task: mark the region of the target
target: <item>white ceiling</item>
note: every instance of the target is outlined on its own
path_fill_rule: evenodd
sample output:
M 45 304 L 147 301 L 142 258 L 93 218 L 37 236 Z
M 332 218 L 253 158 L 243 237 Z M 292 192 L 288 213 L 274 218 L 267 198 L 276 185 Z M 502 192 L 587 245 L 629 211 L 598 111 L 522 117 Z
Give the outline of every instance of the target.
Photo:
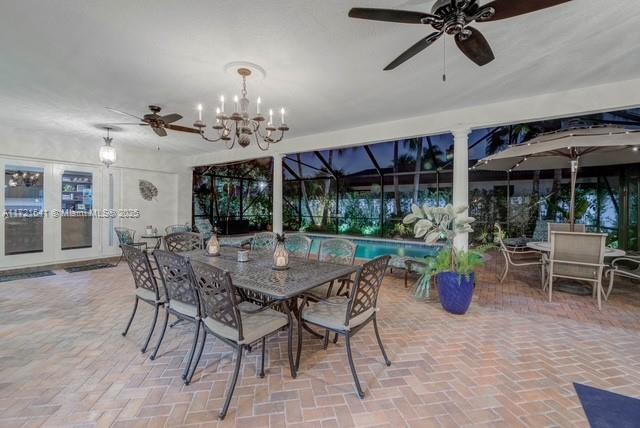
M 102 133 L 94 125 L 128 120 L 103 108 L 109 106 L 141 115 L 152 102 L 163 106 L 165 113 L 177 112 L 186 117 L 179 124 L 190 126 L 196 116 L 195 105 L 201 101 L 209 111 L 222 92 L 229 98 L 239 91 L 239 81 L 222 70 L 229 61 L 252 61 L 267 69 L 266 80 L 249 82 L 249 97 L 262 96 L 265 105 L 286 106 L 293 137 L 527 96 L 640 77 L 640 6 L 637 0 L 578 0 L 523 17 L 476 25 L 491 43 L 497 60 L 479 69 L 455 49 L 451 38 L 447 39 L 447 83 L 442 83 L 442 41 L 393 72 L 382 72 L 382 68 L 405 49 L 431 31 L 426 27 L 347 19 L 347 11 L 354 6 L 402 8 L 427 11 L 435 1 L 403 0 L 202 0 L 198 1 L 140 0 L 10 0 L 3 3 L 0 18 L 0 127 L 79 134 L 99 143 Z M 220 144 L 205 143 L 195 135 L 172 133 L 166 138 L 156 137 L 148 128 L 128 127 L 115 136 L 115 142 L 188 154 L 207 152 L 220 148 Z

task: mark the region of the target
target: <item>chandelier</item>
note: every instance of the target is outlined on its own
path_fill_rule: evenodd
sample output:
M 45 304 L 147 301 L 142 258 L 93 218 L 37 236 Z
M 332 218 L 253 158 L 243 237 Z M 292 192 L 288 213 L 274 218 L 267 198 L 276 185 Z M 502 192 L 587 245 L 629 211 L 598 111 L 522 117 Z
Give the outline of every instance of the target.
M 273 119 L 273 110 L 270 108 L 268 121 L 261 113 L 261 98 L 257 97 L 255 112 L 255 116 L 251 117 L 249 110 L 250 104 L 247 94 L 246 79 L 252 73 L 250 69 L 243 67 L 237 69 L 238 74 L 242 77 L 241 98 L 234 96 L 234 108 L 229 116 L 225 110 L 225 96 L 220 96 L 220 105 L 216 108 L 215 123 L 211 128 L 216 131 L 217 135 L 208 137 L 205 131 L 207 124 L 202 120 L 203 106 L 198 104 L 198 117 L 193 126 L 198 129 L 201 137 L 205 140 L 211 142 L 223 141 L 228 149 L 232 149 L 237 142 L 241 147 L 248 147 L 254 139 L 260 149 L 264 151 L 268 150 L 271 144 L 279 143 L 284 137 L 285 132 L 290 130 L 285 121 L 285 108 L 280 109 L 280 125 L 276 126 Z
M 10 177 L 8 183 L 8 187 L 16 187 L 20 186 L 29 187 L 35 186 L 39 184 L 40 173 L 32 173 L 20 171 L 16 171 L 12 173 L 8 172 L 5 174 Z
M 111 146 L 113 138 L 109 136 L 110 127 L 104 127 L 107 131 L 107 136 L 103 138 L 105 145 L 100 147 L 99 156 L 100 161 L 105 164 L 107 168 L 111 165 L 116 162 L 116 153 L 115 148 Z

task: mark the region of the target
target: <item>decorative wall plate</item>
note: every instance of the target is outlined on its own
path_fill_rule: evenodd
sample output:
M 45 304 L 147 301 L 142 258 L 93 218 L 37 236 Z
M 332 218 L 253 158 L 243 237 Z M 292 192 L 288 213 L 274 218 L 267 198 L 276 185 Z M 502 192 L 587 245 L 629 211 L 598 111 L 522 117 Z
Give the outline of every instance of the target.
M 153 200 L 153 198 L 158 196 L 158 190 L 154 184 L 148 181 L 144 180 L 139 180 L 139 188 L 141 195 L 143 199 L 149 201 Z

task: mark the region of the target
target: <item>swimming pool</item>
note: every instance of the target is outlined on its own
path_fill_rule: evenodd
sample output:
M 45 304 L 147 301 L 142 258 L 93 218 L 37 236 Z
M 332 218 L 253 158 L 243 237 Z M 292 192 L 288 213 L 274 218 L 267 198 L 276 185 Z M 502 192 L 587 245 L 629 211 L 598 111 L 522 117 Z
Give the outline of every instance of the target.
M 436 255 L 442 246 L 435 245 L 428 245 L 403 241 L 396 241 L 380 239 L 375 239 L 359 238 L 348 236 L 325 235 L 309 234 L 307 235 L 313 239 L 311 250 L 311 254 L 317 254 L 322 240 L 339 237 L 349 240 L 357 244 L 356 257 L 358 259 L 369 260 L 384 255 L 390 255 L 394 256 L 422 258 Z

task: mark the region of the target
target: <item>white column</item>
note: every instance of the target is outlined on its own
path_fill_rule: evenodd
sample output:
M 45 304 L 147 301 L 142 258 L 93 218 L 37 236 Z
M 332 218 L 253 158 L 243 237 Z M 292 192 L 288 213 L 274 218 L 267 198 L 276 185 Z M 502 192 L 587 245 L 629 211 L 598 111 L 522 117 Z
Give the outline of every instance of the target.
M 462 128 L 451 131 L 454 137 L 454 154 L 453 177 L 453 207 L 469 206 L 468 194 L 469 196 L 468 185 L 469 168 L 468 163 L 468 136 L 471 130 L 467 128 Z M 454 246 L 460 250 L 468 250 L 468 234 L 461 234 L 456 237 L 454 241 Z
M 273 232 L 278 233 L 283 233 L 283 177 L 282 154 L 273 154 L 273 173 L 272 190 L 273 194 L 272 201 L 272 220 Z

